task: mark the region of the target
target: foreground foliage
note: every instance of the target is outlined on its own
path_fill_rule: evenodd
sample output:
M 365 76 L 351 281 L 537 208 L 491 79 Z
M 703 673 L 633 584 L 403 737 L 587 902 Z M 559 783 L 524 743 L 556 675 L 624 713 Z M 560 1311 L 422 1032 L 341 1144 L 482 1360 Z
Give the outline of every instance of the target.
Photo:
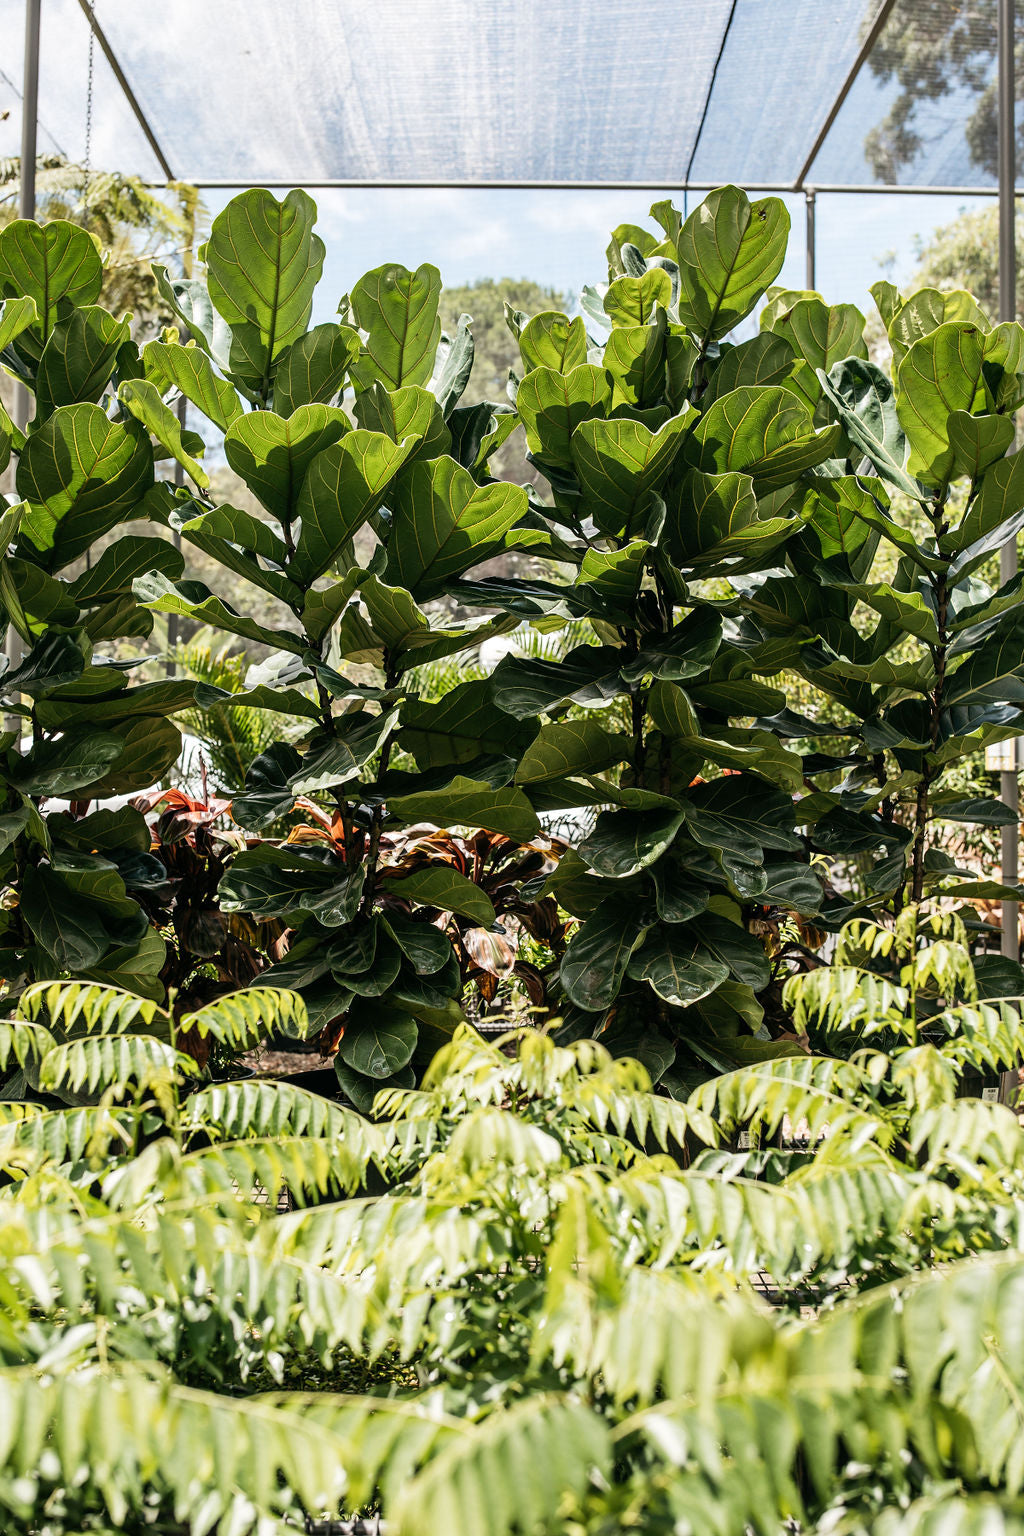
M 836 968 L 792 984 L 797 1022 L 816 1034 L 842 1029 L 859 1043 L 842 1057 L 808 1056 L 739 1068 L 678 1102 L 653 1095 L 645 1069 L 586 1040 L 566 1047 L 527 1031 L 508 1053 L 463 1029 L 433 1062 L 419 1090 L 385 1090 L 373 1122 L 283 1082 L 205 1083 L 154 1005 L 92 984 L 31 988 L 0 1042 L 44 1091 L 75 1102 L 7 1103 L 0 1113 L 0 1245 L 3 1251 L 1 1507 L 28 1532 L 285 1532 L 306 1514 L 379 1507 L 399 1533 L 645 1530 L 702 1533 L 857 1532 L 1018 1531 L 1024 1478 L 1020 1417 L 1024 1134 L 1010 1109 L 956 1096 L 963 1072 L 1007 1064 L 1024 1046 L 1018 1008 L 977 1001 L 962 931 L 918 938 L 908 921 L 897 934 L 851 927 Z M 248 991 L 194 1016 L 191 1029 L 243 1037 L 302 1006 L 290 995 Z M 878 979 L 872 958 L 899 962 L 894 982 Z

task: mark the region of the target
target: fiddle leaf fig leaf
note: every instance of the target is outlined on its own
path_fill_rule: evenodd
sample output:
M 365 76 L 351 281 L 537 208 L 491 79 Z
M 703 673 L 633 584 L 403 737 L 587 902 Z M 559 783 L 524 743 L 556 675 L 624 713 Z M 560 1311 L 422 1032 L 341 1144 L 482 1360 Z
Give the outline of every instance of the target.
M 525 429 L 529 450 L 544 464 L 569 469 L 573 466 L 571 441 L 577 426 L 592 418 L 605 416 L 611 408 L 611 383 L 605 371 L 591 364 L 582 364 L 563 374 L 554 368 L 540 367 L 527 374 L 520 385 L 516 397 L 516 407 Z
M 186 344 L 157 341 L 151 341 L 144 347 L 142 355 L 147 377 L 155 383 L 162 393 L 174 387 L 222 431 L 226 431 L 243 413 L 242 405 L 233 386 L 216 374 L 206 353 L 193 342 Z
M 65 566 L 86 551 L 97 537 L 129 518 L 153 482 L 153 459 L 147 436 L 134 422 L 129 425 L 110 420 L 98 405 L 86 403 L 57 408 L 39 430 L 31 434 L 17 468 L 17 491 L 29 505 L 21 522 L 20 539 L 51 571 Z
M 716 399 L 744 386 L 780 385 L 790 378 L 797 364 L 797 358 L 790 340 L 771 331 L 762 330 L 760 334 L 735 346 L 724 346 L 719 362 L 714 368 L 700 402 L 702 410 L 706 410 Z
M 868 457 L 878 475 L 916 501 L 926 500 L 926 494 L 905 468 L 907 445 L 903 427 L 894 401 L 892 385 L 884 373 L 872 363 L 857 359 L 849 359 L 835 365 L 829 374 L 818 377 L 824 394 L 830 403 L 852 443 Z
M 642 423 L 628 419 L 592 420 L 580 424 L 572 434 L 571 455 L 582 488 L 585 508 L 602 532 L 613 537 L 629 536 L 635 532 L 652 494 L 660 487 L 683 443 L 684 435 L 698 417 L 697 411 L 689 406 L 653 432 Z
M 973 480 L 979 479 L 986 469 L 1004 456 L 1014 441 L 1014 424 L 1011 416 L 989 415 L 972 416 L 966 411 L 957 410 L 949 415 L 946 426 L 949 445 L 953 452 L 954 472 L 968 476 Z
M 788 211 L 780 198 L 766 198 L 753 203 L 736 186 L 727 186 L 711 193 L 683 224 L 675 241 L 680 273 L 679 317 L 704 346 L 728 334 L 755 306 L 777 276 L 784 261 L 790 223 Z
M 363 354 L 351 369 L 358 388 L 368 388 L 377 380 L 390 390 L 406 385 L 426 385 L 431 378 L 442 329 L 438 311 L 441 288 L 440 274 L 435 267 L 424 263 L 414 273 L 399 264 L 388 263 L 368 273 L 360 279 L 351 292 L 351 308 L 357 324 L 367 335 Z
M 956 451 L 949 438 L 948 421 L 955 412 L 969 413 L 983 401 L 982 370 L 985 353 L 985 335 L 976 324 L 943 324 L 912 344 L 897 371 L 896 409 L 910 445 L 907 471 L 929 485 L 943 487 L 956 472 Z
M 687 1007 L 714 992 L 730 975 L 729 967 L 722 959 L 705 948 L 690 927 L 678 924 L 656 926 L 647 935 L 642 945 L 628 959 L 627 973 L 632 979 L 647 982 L 659 997 L 676 1006 Z
M 273 402 L 275 412 L 286 418 L 303 406 L 315 403 L 332 404 L 341 393 L 351 367 L 360 354 L 361 342 L 357 332 L 350 327 L 334 323 L 326 323 L 314 327 L 293 341 L 280 358 L 274 375 Z
M 64 304 L 42 351 L 37 367 L 35 389 L 37 423 L 45 420 L 56 407 L 85 402 L 96 403 L 104 391 L 116 366 L 119 349 L 131 340 L 129 319 L 118 321 L 104 309 L 94 306 L 75 308 L 64 314 Z
M 205 489 L 209 486 L 209 477 L 196 459 L 188 453 L 182 440 L 182 427 L 177 415 L 163 401 L 156 385 L 149 380 L 131 379 L 119 385 L 118 398 L 128 410 L 157 441 L 185 470 L 198 486 Z
M 571 320 L 564 314 L 557 312 L 544 312 L 531 318 L 518 337 L 522 362 L 526 372 L 543 367 L 566 373 L 586 363 L 588 347 L 585 322 L 580 315 Z
M 412 385 L 389 391 L 379 384 L 375 384 L 357 397 L 354 409 L 360 427 L 388 435 L 395 444 L 415 435 L 420 440 L 415 451 L 415 457 L 432 458 L 450 451 L 452 439 L 439 402 L 429 390 Z
M 6 298 L 0 307 L 0 352 L 4 351 L 24 331 L 31 326 L 38 325 L 39 316 L 34 298 L 27 296 Z
M 446 788 L 388 797 L 389 810 L 407 822 L 427 821 L 441 827 L 460 826 L 479 827 L 526 842 L 540 831 L 540 822 L 525 793 L 515 788 L 492 788 L 488 783 L 458 774 Z
M 381 887 L 387 895 L 469 918 L 484 927 L 490 928 L 495 920 L 495 911 L 490 898 L 483 889 L 451 867 L 419 868 L 410 872 L 392 868 L 383 870 L 380 881 Z
M 520 752 L 537 733 L 536 721 L 517 725 L 492 696 L 491 679 L 469 681 L 459 685 L 437 701 L 410 700 L 401 706 L 400 746 L 413 755 L 421 768 L 471 762 L 482 755 L 501 755 Z
M 933 288 L 923 288 L 903 301 L 898 299 L 886 323 L 895 363 L 898 367 L 911 347 L 919 340 L 935 331 L 944 324 L 958 322 L 976 326 L 983 331 L 990 330 L 990 322 L 971 295 L 960 289 L 945 293 Z
M 471 374 L 475 353 L 475 344 L 471 329 L 471 317 L 464 314 L 459 316 L 454 337 L 442 334 L 434 365 L 434 373 L 430 383 L 431 392 L 435 395 L 442 417 L 446 418 L 464 394 Z
M 630 754 L 630 742 L 625 736 L 609 733 L 594 717 L 544 725 L 521 757 L 515 776 L 516 783 L 529 784 L 539 781 L 600 772 L 618 762 L 625 760 Z
M 863 337 L 865 317 L 853 304 L 829 306 L 818 297 L 799 299 L 792 307 L 775 316 L 771 324 L 771 331 L 789 341 L 795 355 L 804 363 L 792 372 L 793 384 L 813 407 L 821 396 L 821 386 L 817 376 L 819 370 L 827 373 L 836 364 L 849 357 L 867 358 L 867 350 Z
M 352 429 L 344 411 L 319 403 L 298 408 L 287 420 L 269 411 L 254 411 L 237 419 L 225 433 L 224 450 L 230 467 L 240 476 L 266 509 L 284 523 L 296 516 L 298 500 L 306 472 L 316 456 Z
M 292 190 L 279 202 L 267 189 L 253 188 L 233 198 L 212 223 L 210 239 L 201 253 L 207 264 L 209 292 L 213 305 L 234 332 L 241 328 L 254 364 L 269 385 L 272 365 L 281 353 L 306 332 L 312 307 L 313 293 L 322 272 L 325 247 L 313 231 L 317 206 L 304 190 Z
M 23 297 L 34 300 L 38 317 L 39 351 L 56 323 L 60 301 L 67 299 L 77 306 L 94 304 L 100 295 L 103 278 L 103 270 L 97 239 L 79 225 L 63 220 L 51 220 L 44 225 L 17 218 L 0 229 L 0 294 L 4 299 Z
M 579 846 L 579 855 L 597 874 L 615 877 L 627 877 L 654 863 L 670 846 L 685 819 L 684 810 L 667 808 L 654 810 L 618 810 L 601 812 L 590 835 Z
M 386 1004 L 369 1005 L 362 1003 L 353 1007 L 339 1049 L 339 1055 L 344 1063 L 354 1071 L 375 1080 L 385 1079 L 400 1071 L 412 1058 L 418 1039 L 418 1025 L 414 1018 Z
M 604 309 L 614 327 L 635 327 L 649 325 L 659 306 L 667 310 L 672 301 L 672 283 L 668 271 L 655 267 L 646 271 L 642 277 L 622 276 L 611 283 L 604 297 Z
M 595 1012 L 610 1007 L 620 991 L 631 956 L 650 924 L 637 905 L 616 894 L 603 899 L 571 940 L 560 966 L 560 980 L 567 997 L 578 1007 Z
M 468 472 L 446 455 L 436 459 L 412 464 L 397 485 L 385 572 L 390 582 L 406 587 L 418 601 L 440 594 L 448 583 L 502 549 L 505 534 L 525 515 L 529 503 L 526 490 L 502 481 L 478 488 Z
M 706 473 L 737 473 L 751 476 L 759 491 L 785 486 L 797 480 L 803 472 L 825 461 L 834 453 L 841 432 L 838 426 L 815 428 L 808 406 L 791 390 L 778 386 L 758 387 L 744 386 L 715 400 L 694 428 L 692 439 L 698 467 Z
M 302 521 L 295 552 L 289 564 L 289 578 L 305 586 L 332 568 L 358 530 L 380 509 L 399 470 L 413 452 L 420 439 L 411 435 L 398 444 L 383 433 L 355 429 L 317 454 L 308 467 L 295 510 Z

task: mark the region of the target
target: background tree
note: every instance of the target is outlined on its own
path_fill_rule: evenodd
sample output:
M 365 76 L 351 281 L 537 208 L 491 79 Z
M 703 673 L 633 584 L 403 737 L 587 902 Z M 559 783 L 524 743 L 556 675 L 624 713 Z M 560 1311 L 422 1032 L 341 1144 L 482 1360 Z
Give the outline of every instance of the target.
M 960 0 L 933 0 L 925 7 L 915 0 L 900 0 L 869 60 L 870 73 L 881 83 L 896 82 L 900 89 L 885 117 L 865 137 L 864 153 L 879 181 L 894 183 L 929 141 L 918 111 L 922 103 L 944 101 L 968 93 L 976 99 L 964 131 L 972 165 L 994 177 L 997 173 L 996 0 L 975 0 L 967 6 Z M 1018 30 L 1016 57 L 1017 90 L 1024 80 L 1024 42 Z M 1018 147 L 1024 145 L 1024 135 L 1018 126 Z

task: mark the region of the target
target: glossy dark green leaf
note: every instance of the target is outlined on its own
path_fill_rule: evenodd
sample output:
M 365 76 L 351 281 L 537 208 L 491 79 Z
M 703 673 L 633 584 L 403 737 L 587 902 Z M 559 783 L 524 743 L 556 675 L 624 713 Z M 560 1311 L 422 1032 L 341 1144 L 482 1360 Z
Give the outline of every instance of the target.
M 522 755 L 515 775 L 516 783 L 529 785 L 540 781 L 601 772 L 616 763 L 626 760 L 631 754 L 632 744 L 626 736 L 608 731 L 598 715 L 544 725 Z
M 785 486 L 833 454 L 839 439 L 839 427 L 815 428 L 807 403 L 790 390 L 779 386 L 744 386 L 718 398 L 703 415 L 692 433 L 695 454 L 699 454 L 698 466 L 706 473 L 750 475 L 759 491 Z
M 604 1010 L 612 1004 L 620 991 L 630 957 L 649 925 L 642 909 L 615 894 L 603 900 L 570 941 L 560 966 L 559 977 L 564 993 L 576 1006 L 593 1011 Z
M 486 783 L 459 774 L 446 788 L 388 797 L 389 810 L 406 822 L 428 822 L 441 827 L 464 825 L 501 833 L 524 842 L 536 835 L 540 827 L 538 818 L 525 794 L 520 789 L 508 788 L 495 789 Z
M 831 371 L 819 380 L 826 397 L 852 443 L 864 453 L 882 478 L 916 500 L 922 500 L 924 492 L 906 469 L 907 442 L 896 408 L 891 381 L 875 364 L 852 358 L 835 365 Z
M 408 873 L 384 869 L 379 880 L 380 888 L 387 895 L 464 916 L 488 928 L 496 921 L 494 907 L 486 892 L 455 870 L 447 867 L 440 866 L 416 869 Z
M 172 580 L 179 578 L 184 568 L 184 557 L 169 540 L 137 535 L 122 535 L 96 558 L 88 569 L 71 583 L 69 590 L 76 603 L 83 607 L 107 603 L 120 594 L 131 591 L 132 581 L 150 571 L 158 571 Z
M 450 940 L 445 933 L 432 924 L 389 913 L 385 919 L 387 927 L 412 965 L 418 975 L 433 975 L 447 965 L 453 954 Z
M 437 702 L 411 700 L 402 705 L 399 742 L 403 749 L 411 753 L 421 768 L 470 762 L 482 755 L 520 753 L 537 732 L 537 721 L 525 721 L 518 727 L 492 695 L 490 679 L 462 683 Z
M 58 408 L 29 440 L 18 464 L 17 491 L 30 504 L 21 524 L 21 538 L 49 569 L 58 569 L 76 559 L 101 535 L 129 518 L 153 482 L 153 458 L 147 437 L 134 422 L 129 426 L 110 420 L 99 406 L 87 403 Z
M 186 581 L 175 584 L 159 573 L 154 572 L 133 582 L 133 590 L 139 602 L 157 612 L 174 613 L 277 649 L 281 649 L 303 655 L 308 645 L 302 636 L 292 631 L 270 629 L 239 613 L 213 594 L 200 582 Z
M 620 690 L 619 673 L 621 654 L 616 647 L 581 646 L 573 649 L 559 662 L 536 658 L 505 657 L 499 664 L 490 680 L 492 698 L 500 709 L 520 719 L 527 719 L 563 703 L 599 706 L 613 697 Z
M 385 580 L 404 586 L 419 600 L 438 595 L 448 583 L 502 549 L 504 536 L 527 512 L 528 497 L 524 488 L 500 481 L 478 488 L 469 473 L 447 455 L 434 460 L 414 463 L 400 479 L 394 499 Z
M 586 511 L 604 534 L 615 537 L 629 537 L 641 530 L 640 517 L 648 508 L 651 493 L 660 487 L 682 445 L 683 437 L 699 414 L 689 406 L 652 432 L 643 423 L 629 419 L 593 420 L 581 423 L 572 436 L 571 447 L 573 463 L 580 482 Z
M 685 819 L 683 810 L 666 808 L 655 810 L 618 810 L 601 812 L 591 833 L 579 846 L 580 857 L 597 873 L 604 876 L 621 877 L 632 875 L 656 862 L 669 847 Z
M 23 875 L 20 909 L 26 925 L 42 948 L 51 956 L 60 969 L 75 974 L 96 965 L 110 948 L 110 937 L 96 909 L 81 900 L 80 894 L 50 868 L 30 866 Z
M 728 967 L 722 959 L 708 951 L 696 937 L 691 928 L 677 925 L 658 926 L 649 932 L 641 947 L 632 954 L 628 963 L 628 974 L 632 979 L 647 982 L 659 997 L 676 1006 L 689 1006 L 714 991 L 730 974 Z
M 397 720 L 397 712 L 377 714 L 362 711 L 335 718 L 333 733 L 317 732 L 299 768 L 292 776 L 291 787 L 296 795 L 307 795 L 343 785 L 357 777 L 362 769 L 379 750 Z
M 412 1058 L 418 1039 L 418 1025 L 412 1017 L 384 1004 L 372 1007 L 364 1003 L 351 1009 L 339 1049 L 339 1056 L 350 1069 L 372 1079 L 381 1080 L 400 1072 Z
M 289 780 L 300 769 L 301 759 L 296 749 L 289 743 L 275 742 L 255 758 L 246 771 L 244 794 L 234 797 L 232 809 L 233 818 L 242 826 L 254 830 L 262 830 L 289 812 L 294 804 L 295 792 L 291 789 Z
M 708 912 L 692 922 L 687 930 L 696 936 L 703 948 L 723 963 L 736 980 L 758 991 L 769 985 L 771 977 L 771 965 L 761 942 L 738 923 Z

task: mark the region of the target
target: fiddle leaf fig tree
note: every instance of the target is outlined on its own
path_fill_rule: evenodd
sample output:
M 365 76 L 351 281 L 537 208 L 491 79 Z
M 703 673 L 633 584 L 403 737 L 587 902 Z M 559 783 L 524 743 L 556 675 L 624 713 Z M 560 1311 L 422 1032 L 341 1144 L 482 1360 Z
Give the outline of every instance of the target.
M 339 1076 L 359 1098 L 361 1082 L 412 1082 L 412 1058 L 430 1050 L 461 1019 L 460 935 L 496 924 L 495 905 L 451 851 L 395 842 L 396 831 L 419 820 L 467 824 L 528 843 L 541 826 L 528 796 L 513 784 L 516 750 L 537 729 L 501 726 L 499 749 L 456 747 L 473 739 L 476 723 L 465 687 L 448 698 L 454 725 L 424 774 L 395 769 L 394 749 L 421 706 L 412 677 L 422 663 L 460 653 L 515 620 L 441 613 L 437 603 L 453 582 L 490 557 L 544 537 L 528 523 L 528 494 L 519 486 L 489 481 L 486 457 L 506 434 L 507 406 L 460 407 L 472 360 L 472 337 L 465 317 L 454 338 L 440 334 L 438 271 L 387 265 L 361 279 L 340 306 L 346 322 L 308 326 L 324 250 L 313 230 L 315 206 L 299 191 L 279 202 L 267 191 L 252 191 L 233 201 L 215 221 L 205 250 L 206 278 L 164 283 L 165 295 L 192 334 L 186 345 L 172 332 L 144 349 L 145 378 L 156 399 L 148 421 L 172 453 L 169 404 L 180 392 L 223 433 L 226 460 L 259 503 L 259 515 L 214 501 L 202 477 L 178 493 L 168 520 L 185 541 L 276 602 L 281 625 L 262 625 L 200 583 L 155 571 L 136 580 L 136 593 L 153 610 L 177 614 L 272 648 L 275 656 L 221 704 L 297 714 L 305 731 L 296 744 L 282 741 L 257 757 L 233 806 L 234 819 L 257 839 L 234 859 L 218 893 L 226 912 L 285 919 L 291 932 L 288 953 L 260 981 L 301 991 L 313 1022 L 338 1047 Z M 298 811 L 307 824 L 279 837 Z
M 146 521 L 159 513 L 162 488 L 155 483 L 151 401 L 140 400 L 143 366 L 126 317 L 118 320 L 96 305 L 104 272 L 94 238 L 73 223 L 16 221 L 0 229 L 0 365 L 29 391 L 30 415 L 25 432 L 0 414 L 0 467 L 9 467 L 14 490 L 0 508 L 0 616 L 8 641 L 0 692 L 6 728 L 0 743 L 0 970 L 11 990 L 33 979 L 71 974 L 109 982 L 161 998 L 165 941 L 151 927 L 140 900 L 167 879 L 163 865 L 152 856 L 145 818 L 122 799 L 158 781 L 179 755 L 181 737 L 170 716 L 194 699 L 194 686 L 146 671 L 153 617 L 133 595 L 132 580 L 147 571 L 180 578 L 184 559 L 171 543 L 147 530 Z M 100 535 L 119 535 L 88 567 L 83 559 Z M 119 796 L 112 807 L 93 804 Z
M 1015 412 L 1024 400 L 1024 329 L 1016 323 L 993 325 L 969 296 L 925 291 L 905 298 L 887 283 L 873 290 L 888 331 L 893 361 L 888 372 L 859 356 L 809 355 L 820 390 L 818 408 L 843 434 L 833 462 L 808 472 L 819 502 L 798 538 L 787 542 L 785 569 L 743 580 L 747 639 L 789 641 L 788 664 L 832 702 L 842 756 L 811 755 L 805 764 L 815 791 L 804 802 L 817 847 L 833 857 L 867 866 L 861 887 L 849 886 L 836 912 L 864 905 L 896 910 L 930 895 L 1016 899 L 1020 893 L 957 863 L 941 846 L 945 824 L 1016 825 L 1016 814 L 994 798 L 966 798 L 943 781 L 958 760 L 1024 728 L 1021 644 L 1024 626 L 1020 577 L 999 585 L 997 550 L 1024 527 L 1024 455 L 1013 451 Z M 788 295 L 786 310 L 766 315 L 770 334 L 791 334 L 814 297 Z M 807 723 L 795 718 L 776 722 L 781 734 L 804 736 Z

